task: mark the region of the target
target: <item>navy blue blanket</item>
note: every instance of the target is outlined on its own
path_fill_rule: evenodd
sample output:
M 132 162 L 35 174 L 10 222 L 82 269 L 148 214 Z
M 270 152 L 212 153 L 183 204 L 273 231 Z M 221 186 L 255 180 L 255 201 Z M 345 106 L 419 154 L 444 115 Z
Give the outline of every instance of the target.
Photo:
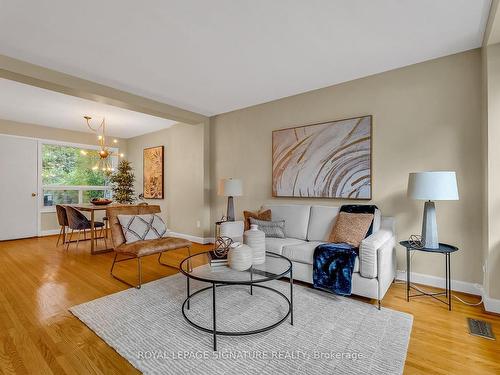
M 352 275 L 354 267 L 355 259 L 358 254 L 358 249 L 350 245 L 343 243 L 328 243 L 317 246 L 314 253 L 313 272 L 313 284 L 315 288 L 326 289 L 340 295 L 351 295 Z

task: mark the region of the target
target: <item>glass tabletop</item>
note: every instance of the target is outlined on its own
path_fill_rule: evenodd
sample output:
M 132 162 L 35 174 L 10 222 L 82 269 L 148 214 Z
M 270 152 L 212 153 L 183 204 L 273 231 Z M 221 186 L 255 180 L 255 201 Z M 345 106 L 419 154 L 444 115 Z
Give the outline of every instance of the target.
M 181 272 L 188 277 L 194 279 L 207 282 L 214 282 L 224 284 L 253 284 L 267 281 L 277 279 L 288 274 L 291 270 L 292 264 L 289 259 L 281 255 L 269 252 L 267 252 L 264 264 L 255 265 L 244 271 L 237 271 L 232 269 L 226 265 L 210 265 L 210 258 L 207 252 L 190 256 L 182 261 L 180 267 Z

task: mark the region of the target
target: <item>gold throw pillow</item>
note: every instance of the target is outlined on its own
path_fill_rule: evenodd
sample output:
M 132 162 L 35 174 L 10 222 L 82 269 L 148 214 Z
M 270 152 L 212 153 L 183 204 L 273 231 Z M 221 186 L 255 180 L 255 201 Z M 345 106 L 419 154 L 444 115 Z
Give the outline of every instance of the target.
M 248 211 L 243 211 L 244 217 L 245 230 L 248 230 L 250 227 L 250 218 L 253 218 L 259 220 L 267 221 L 271 221 L 272 219 L 272 213 L 270 209 L 266 210 L 263 210 L 265 211 L 260 210 L 256 212 Z
M 361 241 L 365 238 L 374 217 L 374 214 L 340 212 L 337 217 L 336 221 L 329 238 L 329 242 L 336 243 L 346 243 L 357 248 L 360 246 Z

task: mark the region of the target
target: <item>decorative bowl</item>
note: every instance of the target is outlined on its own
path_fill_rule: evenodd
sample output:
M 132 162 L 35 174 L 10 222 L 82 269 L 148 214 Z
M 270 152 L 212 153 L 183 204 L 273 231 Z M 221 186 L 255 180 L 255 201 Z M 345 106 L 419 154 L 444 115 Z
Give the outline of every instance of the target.
M 91 200 L 91 203 L 95 205 L 108 205 L 113 202 L 111 201 L 113 200 L 99 198 L 95 198 Z

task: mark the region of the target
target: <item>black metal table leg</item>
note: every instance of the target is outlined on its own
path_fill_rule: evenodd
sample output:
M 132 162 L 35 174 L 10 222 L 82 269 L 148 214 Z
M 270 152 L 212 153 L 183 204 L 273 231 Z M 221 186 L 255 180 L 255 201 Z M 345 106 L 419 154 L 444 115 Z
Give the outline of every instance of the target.
M 411 250 L 407 249 L 406 254 L 406 258 L 407 264 L 406 271 L 407 277 L 406 288 L 407 302 L 409 302 L 410 290 L 410 251 Z
M 445 284 L 446 282 L 445 289 L 445 295 L 447 299 L 448 297 L 448 253 L 445 253 Z
M 293 272 L 291 267 L 290 272 L 290 309 L 291 325 L 293 325 Z
M 190 282 L 189 277 L 186 277 L 187 281 L 187 308 L 189 311 L 190 307 Z
M 217 346 L 216 327 L 216 284 L 214 283 L 212 284 L 213 290 L 213 350 L 215 351 L 217 350 Z
M 253 281 L 253 266 L 251 266 L 250 269 L 250 280 Z M 250 294 L 253 295 L 253 284 L 250 284 Z
M 451 282 L 451 254 L 449 253 L 447 253 L 447 258 L 448 270 L 447 274 L 448 278 L 448 297 L 449 311 L 453 310 L 452 309 Z

